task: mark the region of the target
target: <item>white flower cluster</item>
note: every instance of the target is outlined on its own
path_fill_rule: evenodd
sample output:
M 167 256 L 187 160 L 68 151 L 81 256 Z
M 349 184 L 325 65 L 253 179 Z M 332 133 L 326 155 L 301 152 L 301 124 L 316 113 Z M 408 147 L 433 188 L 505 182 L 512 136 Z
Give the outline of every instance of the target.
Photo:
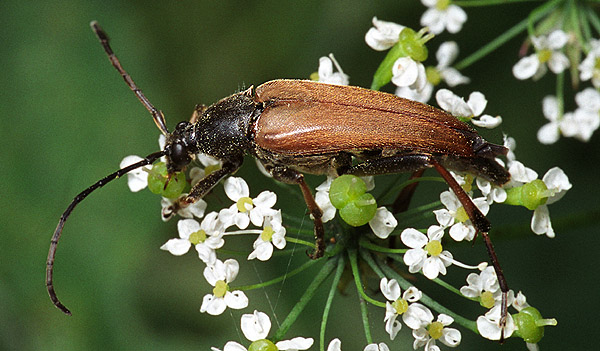
M 552 144 L 558 141 L 561 135 L 565 137 L 572 137 L 584 142 L 589 141 L 594 133 L 600 126 L 600 70 L 600 40 L 593 39 L 589 40 L 589 49 L 587 55 L 578 65 L 580 81 L 590 81 L 595 88 L 587 87 L 575 95 L 575 101 L 578 107 L 572 112 L 563 113 L 563 101 L 551 95 L 547 96 L 543 99 L 543 116 L 550 122 L 540 128 L 537 135 L 540 142 L 544 144 Z M 568 43 L 572 40 L 569 34 L 558 28 L 547 35 L 529 37 L 536 52 L 520 59 L 513 68 L 513 75 L 520 80 L 531 78 L 537 80 L 544 76 L 548 69 L 558 75 L 571 66 L 569 59 L 563 51 Z

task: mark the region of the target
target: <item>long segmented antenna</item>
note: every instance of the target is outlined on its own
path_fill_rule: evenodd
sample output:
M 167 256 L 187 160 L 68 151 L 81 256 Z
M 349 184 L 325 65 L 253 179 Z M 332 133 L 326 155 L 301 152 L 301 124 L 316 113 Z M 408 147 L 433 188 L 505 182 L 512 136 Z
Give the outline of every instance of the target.
M 54 289 L 53 282 L 53 270 L 57 247 L 63 228 L 67 219 L 75 207 L 92 192 L 113 180 L 120 177 L 133 170 L 151 164 L 158 159 L 165 155 L 165 150 L 148 155 L 142 160 L 129 166 L 123 168 L 101 179 L 77 195 L 64 212 L 61 217 L 52 237 L 47 260 L 46 277 L 46 284 L 49 295 L 54 305 L 66 314 L 71 316 L 71 313 L 59 300 Z
M 120 62 L 112 50 L 109 44 L 109 40 L 108 36 L 99 25 L 97 21 L 93 21 L 89 24 L 98 38 L 105 51 L 108 56 L 111 63 L 121 75 L 128 86 L 134 93 L 138 99 L 151 114 L 157 127 L 159 128 L 163 135 L 167 135 L 168 133 L 163 113 L 155 108 L 136 85 L 129 74 L 124 70 L 120 63 Z

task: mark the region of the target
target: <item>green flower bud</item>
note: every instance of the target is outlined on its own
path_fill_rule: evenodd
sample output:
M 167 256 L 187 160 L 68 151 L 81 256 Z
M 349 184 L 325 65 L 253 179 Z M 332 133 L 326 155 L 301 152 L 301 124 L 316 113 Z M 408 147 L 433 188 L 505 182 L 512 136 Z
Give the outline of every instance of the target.
M 528 307 L 523 309 L 518 313 L 512 316 L 515 323 L 517 329 L 516 333 L 528 343 L 536 343 L 540 341 L 544 335 L 544 330 L 543 326 L 538 326 L 535 322 L 539 320 L 543 320 L 541 315 L 539 311 L 533 307 Z
M 175 173 L 169 180 L 166 165 L 164 162 L 159 162 L 154 164 L 148 175 L 148 188 L 154 193 L 167 198 L 177 198 L 183 191 L 187 184 L 185 174 L 182 172 Z
M 509 189 L 506 190 L 507 194 L 507 198 L 504 203 L 511 205 L 518 205 L 523 206 L 530 210 L 535 210 L 537 207 L 546 203 L 548 194 L 548 188 L 542 180 L 537 179 L 522 186 Z
M 366 192 L 366 185 L 364 181 L 358 177 L 351 175 L 343 175 L 333 180 L 329 193 L 330 200 L 335 208 L 341 209 L 349 203 L 354 201 Z
M 343 220 L 350 225 L 356 227 L 364 225 L 368 223 L 374 217 L 377 210 L 377 205 L 375 200 L 371 194 L 367 193 L 361 195 L 357 200 L 347 204 L 347 205 L 340 209 L 340 215 Z
M 344 221 L 352 226 L 360 226 L 369 222 L 375 215 L 377 209 L 377 205 L 376 201 L 372 195 L 366 192 L 366 185 L 364 181 L 358 177 L 351 175 L 344 175 L 337 178 L 332 182 L 329 193 L 329 197 L 332 205 L 340 211 L 340 216 Z

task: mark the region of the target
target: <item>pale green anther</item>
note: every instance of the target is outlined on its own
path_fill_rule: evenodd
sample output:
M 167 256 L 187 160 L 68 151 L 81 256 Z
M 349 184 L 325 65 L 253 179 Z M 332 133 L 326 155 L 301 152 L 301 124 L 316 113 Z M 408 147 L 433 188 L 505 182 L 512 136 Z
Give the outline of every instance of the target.
M 248 351 L 277 351 L 278 349 L 276 345 L 271 341 L 266 339 L 260 339 L 262 340 L 257 340 L 255 341 L 249 346 Z
M 491 308 L 495 305 L 495 301 L 494 297 L 492 293 L 488 291 L 485 291 L 481 293 L 480 300 L 480 305 L 486 308 Z
M 204 171 L 205 172 L 205 176 L 207 176 L 215 171 L 220 169 L 222 167 L 218 164 L 213 164 L 215 165 L 210 165 L 205 168 Z
M 196 245 L 206 240 L 207 236 L 206 232 L 202 229 L 191 234 L 190 235 L 188 239 L 193 245 Z
M 252 206 L 253 204 L 252 199 L 249 197 L 241 197 L 237 202 L 237 207 L 239 212 L 244 213 L 248 211 L 245 205 L 248 204 Z
M 263 230 L 260 236 L 263 241 L 267 242 L 271 241 L 272 235 L 273 237 L 274 232 L 271 226 L 266 226 Z
M 539 63 L 544 63 L 550 60 L 550 59 L 552 55 L 552 51 L 548 49 L 543 49 L 537 52 L 538 60 L 541 62 Z
M 429 66 L 425 69 L 426 73 L 427 81 L 433 85 L 436 86 L 440 83 L 442 79 L 440 74 L 438 70 L 434 67 L 433 66 Z
M 401 315 L 407 311 L 408 307 L 408 302 L 404 299 L 398 299 L 392 303 L 392 306 L 395 310 L 398 315 Z
M 451 0 L 438 0 L 436 4 L 436 9 L 441 10 L 441 11 L 446 10 L 449 6 L 451 2 Z
M 214 288 L 213 289 L 213 295 L 218 298 L 224 297 L 226 293 L 229 289 L 228 285 L 225 281 L 221 280 L 217 281 Z
M 463 206 L 460 206 L 456 211 L 455 217 L 455 221 L 458 223 L 463 223 L 470 219 L 469 218 Z
M 436 256 L 440 255 L 443 250 L 443 248 L 440 241 L 438 240 L 431 240 L 425 247 L 425 249 L 430 256 Z
M 434 339 L 438 339 L 442 336 L 442 332 L 444 327 L 442 323 L 437 321 L 436 322 L 432 322 L 427 328 L 429 335 Z
M 468 193 L 472 191 L 472 185 L 474 181 L 474 176 L 469 174 L 467 174 L 463 176 L 465 183 L 462 187 L 465 191 L 466 192 Z M 469 117 L 472 118 L 473 116 Z

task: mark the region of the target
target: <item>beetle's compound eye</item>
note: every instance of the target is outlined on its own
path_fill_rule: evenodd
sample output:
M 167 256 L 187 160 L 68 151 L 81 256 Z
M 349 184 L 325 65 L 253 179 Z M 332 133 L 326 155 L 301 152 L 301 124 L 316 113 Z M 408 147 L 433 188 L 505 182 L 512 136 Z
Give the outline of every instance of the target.
M 177 142 L 177 143 L 172 144 L 170 153 L 169 157 L 172 164 L 179 170 L 180 170 L 191 162 L 191 159 L 188 154 L 185 146 L 181 143 Z

